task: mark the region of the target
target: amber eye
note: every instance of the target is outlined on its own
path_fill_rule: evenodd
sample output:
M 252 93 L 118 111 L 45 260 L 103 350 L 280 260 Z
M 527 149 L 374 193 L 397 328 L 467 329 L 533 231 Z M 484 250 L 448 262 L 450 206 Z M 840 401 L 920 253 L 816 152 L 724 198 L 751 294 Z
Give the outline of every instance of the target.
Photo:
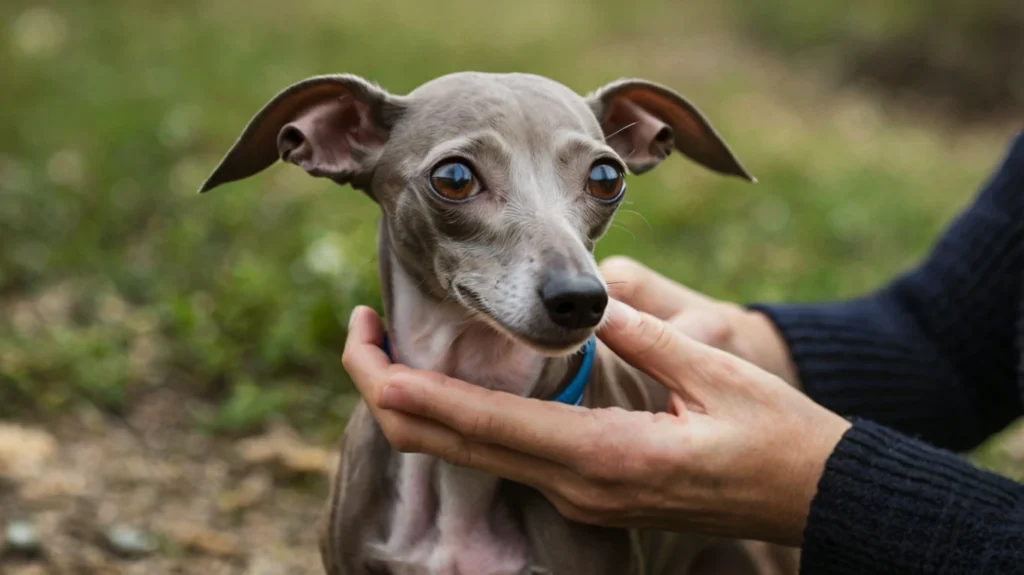
M 445 200 L 456 202 L 464 201 L 469 199 L 478 193 L 480 186 L 471 169 L 466 165 L 460 162 L 450 162 L 438 166 L 433 172 L 430 179 L 433 190 Z
M 593 166 L 588 176 L 587 187 L 590 194 L 599 201 L 606 203 L 613 203 L 619 200 L 625 192 L 625 185 L 623 173 L 619 168 L 609 163 L 598 163 Z

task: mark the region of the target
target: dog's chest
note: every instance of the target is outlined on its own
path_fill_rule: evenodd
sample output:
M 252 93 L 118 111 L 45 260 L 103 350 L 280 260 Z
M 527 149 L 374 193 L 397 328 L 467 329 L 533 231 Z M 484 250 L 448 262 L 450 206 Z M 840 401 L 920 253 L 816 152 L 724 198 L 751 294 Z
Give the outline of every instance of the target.
M 527 569 L 529 556 L 525 540 L 511 517 L 509 507 L 499 498 L 500 479 L 472 470 L 453 466 L 431 457 L 419 454 L 397 454 L 396 491 L 398 496 L 391 514 L 388 537 L 380 550 L 391 572 L 397 575 L 519 575 Z M 526 392 L 539 371 L 531 369 L 525 357 L 505 369 L 505 361 L 485 361 L 476 356 L 456 354 L 446 355 L 445 366 L 435 366 L 406 356 L 402 362 L 414 367 L 444 370 L 451 375 L 498 389 Z
M 392 513 L 387 540 L 379 546 L 377 555 L 394 575 L 520 575 L 526 571 L 529 555 L 525 539 L 510 515 L 508 506 L 498 498 L 499 480 L 468 469 L 455 467 L 430 457 L 417 454 L 400 454 L 396 488 L 399 494 Z
M 376 555 L 390 573 L 397 575 L 520 575 L 528 569 L 529 553 L 525 540 L 499 493 L 500 479 L 471 470 L 452 466 L 429 456 L 417 454 L 397 454 L 394 477 L 397 499 L 390 514 L 386 540 L 379 543 Z M 528 394 L 541 375 L 545 359 L 527 348 L 513 345 L 486 326 L 466 326 L 447 317 L 431 317 L 396 311 L 397 322 L 391 322 L 397 339 L 396 360 L 413 368 L 434 370 L 490 388 L 521 394 Z

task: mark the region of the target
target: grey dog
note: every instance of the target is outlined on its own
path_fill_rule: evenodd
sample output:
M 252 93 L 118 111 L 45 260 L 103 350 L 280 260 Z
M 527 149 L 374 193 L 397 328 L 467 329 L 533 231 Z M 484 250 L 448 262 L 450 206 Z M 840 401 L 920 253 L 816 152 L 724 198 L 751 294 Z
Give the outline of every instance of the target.
M 624 174 L 648 172 L 675 150 L 712 171 L 754 180 L 700 112 L 672 90 L 643 80 L 618 80 L 584 98 L 556 81 L 529 74 L 456 73 L 436 79 L 401 97 L 350 74 L 313 77 L 285 89 L 257 113 L 200 191 L 252 176 L 280 160 L 297 165 L 311 174 L 362 190 L 381 206 L 378 256 L 392 358 L 411 367 L 434 370 L 493 389 L 548 399 L 566 388 L 588 358 L 577 351 L 590 344 L 609 298 L 592 253 L 607 228 L 625 191 Z M 397 575 L 628 574 L 780 574 L 794 571 L 797 551 L 763 544 L 649 530 L 600 528 L 567 521 L 535 490 L 419 454 L 394 451 L 362 402 L 344 431 L 341 462 L 320 528 L 323 563 L 331 575 L 393 574 Z M 668 401 L 666 390 L 598 344 L 580 405 L 662 412 Z

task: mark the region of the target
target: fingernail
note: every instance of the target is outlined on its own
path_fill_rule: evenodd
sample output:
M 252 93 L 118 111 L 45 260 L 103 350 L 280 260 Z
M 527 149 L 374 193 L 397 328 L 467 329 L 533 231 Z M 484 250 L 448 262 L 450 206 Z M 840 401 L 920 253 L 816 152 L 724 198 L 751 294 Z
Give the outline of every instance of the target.
M 612 321 L 624 327 L 639 321 L 639 313 L 630 306 L 615 299 L 610 299 L 607 312 Z
M 362 306 L 356 306 L 351 312 L 348 324 L 348 330 L 351 331 L 357 313 Z
M 399 405 L 401 392 L 392 384 L 388 384 L 382 389 L 379 404 L 380 407 L 386 409 L 396 409 Z

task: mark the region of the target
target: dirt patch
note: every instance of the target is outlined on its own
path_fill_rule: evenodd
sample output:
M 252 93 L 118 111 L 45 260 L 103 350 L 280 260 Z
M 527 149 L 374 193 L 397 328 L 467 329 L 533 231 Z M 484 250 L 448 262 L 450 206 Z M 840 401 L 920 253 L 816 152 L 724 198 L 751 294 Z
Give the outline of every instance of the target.
M 16 433 L 32 439 L 37 449 L 7 456 L 6 462 L 17 467 L 19 457 L 33 466 L 31 476 L 9 469 L 0 475 L 0 528 L 9 531 L 0 560 L 0 573 L 21 575 L 64 574 L 200 574 L 293 575 L 322 573 L 314 529 L 326 494 L 328 474 L 334 463 L 333 450 L 307 445 L 284 427 L 277 427 L 265 436 L 238 441 L 208 437 L 185 424 L 186 401 L 170 392 L 162 392 L 144 400 L 123 422 L 87 410 L 44 425 L 18 427 Z

